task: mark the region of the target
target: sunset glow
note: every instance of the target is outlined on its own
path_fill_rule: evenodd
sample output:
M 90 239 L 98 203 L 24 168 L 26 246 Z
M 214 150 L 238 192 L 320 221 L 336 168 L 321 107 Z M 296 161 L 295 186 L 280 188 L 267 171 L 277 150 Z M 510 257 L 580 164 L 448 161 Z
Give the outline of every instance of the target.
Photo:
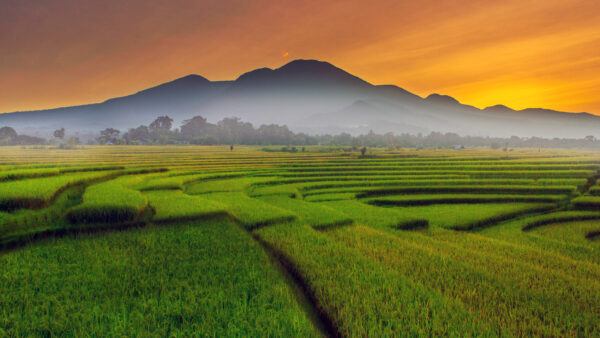
M 451 95 L 463 103 L 481 107 L 503 104 L 516 109 L 539 107 L 575 112 L 584 111 L 600 115 L 600 2 L 593 0 L 571 0 L 431 1 L 299 1 L 153 1 L 127 1 L 85 2 L 70 0 L 43 2 L 7 0 L 0 3 L 0 112 L 47 108 L 95 102 L 127 94 L 192 73 L 201 75 L 211 80 L 230 80 L 251 69 L 263 67 L 278 67 L 296 58 L 326 60 L 374 84 L 394 84 L 422 96 L 437 93 Z

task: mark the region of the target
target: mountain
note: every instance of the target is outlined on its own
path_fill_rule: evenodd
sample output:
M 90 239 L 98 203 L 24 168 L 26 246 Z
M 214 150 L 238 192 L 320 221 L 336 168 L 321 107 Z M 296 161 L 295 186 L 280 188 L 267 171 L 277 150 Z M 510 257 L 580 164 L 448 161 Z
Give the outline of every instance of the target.
M 289 125 L 291 129 L 313 133 L 336 133 L 345 131 L 355 134 L 373 130 L 380 133 L 390 132 L 401 133 L 453 132 L 465 135 L 567 137 L 600 136 L 600 117 L 585 113 L 569 113 L 537 108 L 517 110 L 501 105 L 481 109 L 463 104 L 454 98 L 446 95 L 432 94 L 424 98 L 392 85 L 373 85 L 329 63 L 315 60 L 295 60 L 277 69 L 261 68 L 243 74 L 233 81 L 210 81 L 200 75 L 189 75 L 127 96 L 110 99 L 101 103 L 45 110 L 17 112 L 0 114 L 0 126 L 11 126 L 21 133 L 48 137 L 54 129 L 61 128 L 82 133 L 95 133 L 109 126 L 123 131 L 142 124 L 148 124 L 159 115 L 168 115 L 174 119 L 176 126 L 194 116 L 201 115 L 214 122 L 226 117 L 237 116 L 256 125 L 272 123 Z

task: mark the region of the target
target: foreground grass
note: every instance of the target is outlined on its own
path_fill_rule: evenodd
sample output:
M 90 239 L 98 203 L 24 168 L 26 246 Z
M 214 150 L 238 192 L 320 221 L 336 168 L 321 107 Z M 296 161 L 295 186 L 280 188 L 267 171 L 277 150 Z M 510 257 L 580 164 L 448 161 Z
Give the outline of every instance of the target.
M 306 152 L 302 154 L 264 153 L 252 148 L 191 147 L 95 147 L 75 152 L 51 150 L 22 157 L 29 150 L 0 151 L 0 187 L 11 188 L 0 192 L 0 231 L 0 247 L 19 250 L 0 253 L 0 336 L 312 336 L 321 322 L 326 331 L 349 336 L 600 336 L 597 318 L 600 301 L 599 211 L 594 193 L 600 168 L 597 154 L 529 151 L 497 152 L 486 150 L 375 151 L 372 158 L 358 158 L 351 154 Z M 291 275 L 273 267 L 265 253 L 284 266 Z M 321 315 L 307 320 L 301 306 Z M 124 232 L 82 234 L 113 229 Z M 63 236 L 37 244 L 40 238 Z
M 92 332 L 97 336 L 316 336 L 319 335 L 296 301 L 288 286 L 262 249 L 248 234 L 229 221 L 214 221 L 209 224 L 193 224 L 170 227 L 155 227 L 127 232 L 116 232 L 100 236 L 84 235 L 61 240 L 53 240 L 16 252 L 0 255 L 0 336 L 87 336 Z
M 461 304 L 450 301 L 434 290 L 427 288 L 363 255 L 360 251 L 347 246 L 324 233 L 302 224 L 286 224 L 262 228 L 257 231 L 258 235 L 283 255 L 289 257 L 298 272 L 304 276 L 320 303 L 320 308 L 331 315 L 341 334 L 345 336 L 394 336 L 398 335 L 415 336 L 463 335 L 492 334 L 491 327 L 479 325 Z

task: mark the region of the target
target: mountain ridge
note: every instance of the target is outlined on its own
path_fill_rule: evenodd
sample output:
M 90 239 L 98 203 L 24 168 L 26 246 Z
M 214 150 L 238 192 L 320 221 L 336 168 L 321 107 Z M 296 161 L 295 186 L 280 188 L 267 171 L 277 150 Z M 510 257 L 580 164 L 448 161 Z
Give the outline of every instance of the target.
M 92 132 L 107 127 L 125 129 L 148 123 L 158 115 L 169 115 L 179 122 L 197 115 L 201 115 L 213 120 L 234 115 L 253 123 L 278 123 L 305 130 L 307 120 L 314 116 L 336 115 L 336 129 L 352 132 L 355 125 L 368 126 L 373 124 L 379 132 L 411 132 L 404 127 L 394 130 L 393 126 L 415 126 L 415 133 L 425 130 L 475 135 L 504 136 L 513 133 L 518 136 L 545 136 L 562 137 L 594 132 L 593 128 L 600 127 L 600 117 L 587 113 L 572 113 L 540 108 L 531 108 L 516 110 L 503 105 L 496 105 L 480 109 L 460 102 L 451 96 L 434 93 L 424 98 L 395 85 L 374 85 L 328 62 L 323 61 L 298 59 L 277 68 L 258 68 L 242 74 L 233 81 L 211 81 L 200 75 L 191 74 L 124 96 L 111 98 L 101 102 L 83 105 L 30 111 L 22 111 L 0 114 L 0 125 L 9 125 L 20 131 L 42 136 L 59 127 Z M 360 116 L 360 111 L 356 106 L 349 110 L 347 108 L 356 102 L 365 102 L 364 116 Z M 352 116 L 345 116 L 337 112 L 352 111 Z M 37 119 L 35 126 L 31 123 L 31 119 Z M 562 130 L 556 127 L 565 122 Z M 377 116 L 369 120 L 369 114 Z M 313 126 L 319 121 L 313 121 Z

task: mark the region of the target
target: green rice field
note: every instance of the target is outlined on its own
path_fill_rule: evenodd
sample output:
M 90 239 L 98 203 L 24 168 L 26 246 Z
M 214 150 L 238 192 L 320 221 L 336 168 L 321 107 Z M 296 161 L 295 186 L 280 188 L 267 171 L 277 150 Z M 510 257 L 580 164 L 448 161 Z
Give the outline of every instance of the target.
M 591 151 L 466 149 L 462 150 L 370 149 L 370 156 L 309 146 L 304 152 L 290 153 L 257 147 L 201 146 L 89 146 L 72 150 L 44 148 L 0 147 L 0 337 L 43 336 L 298 336 L 302 337 L 461 336 L 600 336 L 600 153 Z

